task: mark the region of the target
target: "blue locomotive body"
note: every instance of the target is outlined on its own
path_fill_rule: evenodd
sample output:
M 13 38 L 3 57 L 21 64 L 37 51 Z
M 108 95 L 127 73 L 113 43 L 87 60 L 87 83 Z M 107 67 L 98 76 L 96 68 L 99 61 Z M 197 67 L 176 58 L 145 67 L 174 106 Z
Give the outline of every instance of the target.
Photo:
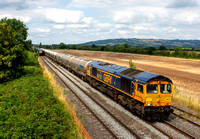
M 134 85 L 132 81 L 132 78 L 128 77 L 129 76 L 124 76 L 121 74 L 120 73 L 128 69 L 130 69 L 129 68 L 113 64 L 107 63 L 100 61 L 99 61 L 94 60 L 87 64 L 91 67 L 90 70 L 90 76 L 91 76 L 96 79 L 118 90 L 119 91 L 123 92 L 125 94 L 132 96 L 134 92 Z M 127 86 L 126 84 L 128 84 L 128 88 Z

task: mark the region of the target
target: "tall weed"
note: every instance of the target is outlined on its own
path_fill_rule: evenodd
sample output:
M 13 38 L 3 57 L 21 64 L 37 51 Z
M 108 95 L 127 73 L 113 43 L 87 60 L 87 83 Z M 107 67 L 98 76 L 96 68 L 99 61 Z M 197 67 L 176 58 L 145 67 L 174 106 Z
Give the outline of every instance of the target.
M 173 101 L 174 102 L 178 104 L 188 108 L 195 111 L 195 112 L 200 113 L 200 98 L 198 97 L 193 97 L 189 95 L 186 93 L 180 92 L 176 87 L 176 85 L 174 88 Z

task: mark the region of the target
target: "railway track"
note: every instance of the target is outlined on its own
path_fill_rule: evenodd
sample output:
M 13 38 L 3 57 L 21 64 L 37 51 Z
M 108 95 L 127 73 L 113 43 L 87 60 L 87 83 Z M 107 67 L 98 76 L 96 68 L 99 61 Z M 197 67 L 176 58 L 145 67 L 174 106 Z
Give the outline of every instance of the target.
M 177 131 L 183 135 L 192 139 L 195 139 L 193 136 L 183 131 L 177 127 L 175 126 L 171 123 L 167 121 L 162 121 L 164 124 L 172 128 Z
M 173 106 L 171 107 L 177 110 L 187 114 L 196 118 L 199 120 L 200 120 L 200 117 L 198 116 L 183 110 L 175 106 Z
M 182 116 L 175 113 L 172 113 L 173 116 L 178 117 L 183 120 L 186 121 L 195 126 L 200 127 L 200 125 Z M 173 108 L 177 110 L 187 114 L 191 116 L 196 118 L 196 119 L 200 120 L 200 117 L 198 116 L 183 110 L 175 106 L 172 106 Z
M 191 135 L 183 131 L 175 126 L 171 123 L 167 121 L 161 121 L 164 125 L 168 126 L 174 130 L 178 132 L 186 137 L 193 139 L 194 139 L 196 138 Z M 149 122 L 147 121 L 141 118 L 140 118 L 142 121 L 150 125 L 156 129 L 170 139 L 174 138 L 175 137 L 166 133 L 154 124 L 155 123 Z M 197 126 L 200 127 L 198 124 L 191 122 L 193 121 L 186 120 L 186 122 L 187 121 L 192 124 Z M 132 113 L 131 111 L 126 108 L 125 109 Z M 175 115 L 177 114 L 171 113 L 174 115 Z M 133 115 L 135 115 L 134 113 Z M 179 116 L 178 114 L 177 116 Z M 183 119 L 185 119 L 181 117 Z
M 140 138 L 132 129 L 128 127 L 115 116 L 106 109 L 105 106 L 104 106 L 94 99 L 88 92 L 84 90 L 74 81 L 64 74 L 63 71 L 51 63 L 51 61 L 47 60 L 46 61 L 48 66 L 52 71 L 56 75 L 58 76 L 56 72 L 52 69 L 54 68 L 64 75 L 69 81 L 76 85 L 76 87 L 80 89 L 83 92 L 93 101 L 98 105 L 107 113 L 116 121 L 125 129 L 134 137 L 136 138 Z M 98 119 L 98 120 L 111 135 L 114 138 L 118 138 L 118 137 L 114 131 L 106 124 L 94 113 L 96 112 L 92 112 L 93 110 L 82 100 L 81 99 L 73 90 L 73 88 L 72 88 L 65 83 L 64 82 L 60 77 L 58 77 L 70 90 L 85 106 L 86 107 L 89 109 L 96 119 Z M 181 133 L 179 134 L 186 136 L 184 137 L 194 138 L 194 137 L 187 133 L 181 130 L 175 126 L 171 123 L 166 121 L 163 121 L 163 124 L 170 127 L 171 128 L 177 132 Z M 169 135 L 164 131 L 160 129 L 152 123 L 146 121 L 142 119 L 140 119 L 144 122 L 150 125 L 167 137 L 170 138 L 175 138 L 173 137 L 175 136 Z M 192 122 L 188 120 L 188 122 L 189 122 L 191 123 Z M 198 124 L 195 126 L 199 126 Z M 75 79 L 76 80 L 78 81 L 79 80 Z M 194 124 L 196 124 L 195 122 Z
M 65 84 L 66 87 L 69 88 L 70 92 L 72 92 L 85 106 L 92 114 L 103 126 L 111 135 L 114 138 L 118 138 L 118 137 L 111 127 L 110 127 L 106 124 L 105 123 L 100 117 L 96 115 L 93 109 L 91 109 L 89 105 L 78 95 L 76 93 L 73 89 L 72 87 L 65 83 L 65 82 L 60 76 L 56 71 L 55 73 L 55 69 L 67 79 L 71 82 L 78 88 L 94 102 L 100 107 L 110 116 L 122 127 L 133 137 L 136 138 L 140 138 L 132 129 L 128 127 L 115 116 L 110 112 L 101 104 L 97 101 L 91 96 L 90 95 L 87 91 L 83 90 L 82 88 L 78 86 L 76 82 L 75 82 L 70 78 L 67 76 L 66 75 L 63 71 L 53 64 L 48 60 L 45 60 L 45 58 L 42 58 L 45 63 L 59 79 L 63 84 Z
M 183 117 L 174 113 L 171 114 L 175 116 L 175 117 L 179 117 L 179 118 L 184 120 L 194 125 L 195 126 L 200 127 L 200 125 L 194 122 Z

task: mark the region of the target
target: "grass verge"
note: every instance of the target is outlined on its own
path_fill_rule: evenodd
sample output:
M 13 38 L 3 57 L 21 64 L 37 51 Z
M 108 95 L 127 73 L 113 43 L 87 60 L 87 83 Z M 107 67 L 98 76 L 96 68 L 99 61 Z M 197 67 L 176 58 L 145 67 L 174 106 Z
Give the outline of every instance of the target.
M 37 56 L 30 52 L 28 61 L 24 71 L 24 75 L 17 79 L 1 84 L 0 85 L 0 138 L 78 138 L 77 128 L 73 119 L 69 112 L 65 108 L 64 104 L 60 102 L 58 98 L 54 96 L 54 92 L 52 87 L 51 87 L 47 78 L 43 78 L 43 73 L 37 60 Z
M 180 93 L 180 92 L 175 86 L 174 88 L 173 98 L 173 102 L 175 102 L 175 103 L 185 107 L 194 111 L 200 116 L 200 101 L 199 97 L 197 97 L 195 98 L 188 95 L 183 94 L 185 93 Z
M 90 135 L 89 135 L 84 127 L 80 121 L 77 117 L 75 112 L 75 108 L 71 105 L 68 104 L 64 95 L 64 91 L 66 93 L 57 83 L 54 78 L 54 75 L 47 70 L 47 68 L 42 65 L 40 61 L 40 65 L 44 70 L 44 78 L 48 78 L 49 81 L 52 87 L 54 92 L 55 92 L 54 94 L 60 101 L 61 102 L 63 103 L 65 107 L 70 113 L 73 117 L 76 124 L 77 130 L 80 138 L 84 138 L 91 139 Z

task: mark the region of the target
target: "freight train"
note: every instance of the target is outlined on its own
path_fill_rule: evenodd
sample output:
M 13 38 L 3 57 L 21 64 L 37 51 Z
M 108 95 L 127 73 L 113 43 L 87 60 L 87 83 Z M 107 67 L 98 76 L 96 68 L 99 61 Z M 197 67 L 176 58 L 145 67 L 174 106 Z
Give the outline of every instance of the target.
M 96 88 L 112 97 L 115 101 L 126 107 L 135 113 L 146 119 L 159 120 L 167 119 L 168 117 L 173 111 L 170 106 L 172 105 L 173 89 L 173 85 L 172 81 L 168 78 L 161 75 L 131 68 L 126 67 L 113 64 L 105 62 L 78 57 L 72 55 L 60 53 L 52 51 L 45 49 L 41 49 L 44 53 L 48 57 L 60 64 L 70 71 L 89 83 Z

